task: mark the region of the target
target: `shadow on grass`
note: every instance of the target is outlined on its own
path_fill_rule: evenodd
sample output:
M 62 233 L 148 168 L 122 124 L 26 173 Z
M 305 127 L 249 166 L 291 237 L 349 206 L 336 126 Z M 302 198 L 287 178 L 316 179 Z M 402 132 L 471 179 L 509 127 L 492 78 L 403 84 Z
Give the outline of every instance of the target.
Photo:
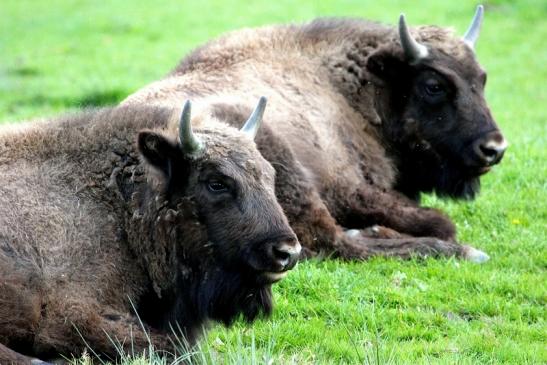
M 72 106 L 81 106 L 85 107 L 92 106 L 97 107 L 101 106 L 114 105 L 120 102 L 129 95 L 129 91 L 118 89 L 114 89 L 101 92 L 95 92 L 89 93 L 76 100 Z
M 113 90 L 101 91 L 94 91 L 83 95 L 79 97 L 58 97 L 54 96 L 38 95 L 27 98 L 14 101 L 9 107 L 11 109 L 17 109 L 23 107 L 27 107 L 38 108 L 46 106 L 51 106 L 71 108 L 92 107 L 98 107 L 115 105 L 122 101 L 129 93 L 128 91 L 120 89 L 111 89 Z
M 33 77 L 38 75 L 42 72 L 37 68 L 32 67 L 28 66 L 16 66 L 18 67 L 14 67 L 7 70 L 7 74 L 20 77 Z

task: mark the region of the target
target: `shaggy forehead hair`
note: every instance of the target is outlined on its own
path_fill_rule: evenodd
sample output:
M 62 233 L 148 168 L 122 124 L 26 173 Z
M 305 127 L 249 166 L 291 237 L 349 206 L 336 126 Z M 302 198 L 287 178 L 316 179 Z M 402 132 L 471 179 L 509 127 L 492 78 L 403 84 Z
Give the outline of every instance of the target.
M 474 52 L 465 43 L 459 35 L 458 36 L 453 28 L 444 28 L 436 26 L 430 26 L 419 26 L 414 28 L 417 42 L 425 43 L 439 50 L 460 60 L 474 59 Z
M 273 168 L 257 151 L 255 142 L 236 128 L 232 127 L 210 115 L 209 111 L 197 109 L 195 116 L 192 116 L 192 127 L 196 134 L 205 145 L 204 155 L 201 157 L 203 161 L 212 163 L 221 171 L 234 178 L 249 181 L 259 181 L 265 178 L 270 182 L 274 179 L 275 171 Z M 170 122 L 169 133 L 173 135 L 178 135 L 178 120 Z

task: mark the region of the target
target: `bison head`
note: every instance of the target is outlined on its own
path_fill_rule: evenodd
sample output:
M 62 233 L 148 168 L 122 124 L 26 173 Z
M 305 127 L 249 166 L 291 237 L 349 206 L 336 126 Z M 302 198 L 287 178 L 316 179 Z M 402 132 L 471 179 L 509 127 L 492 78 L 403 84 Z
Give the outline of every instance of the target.
M 381 81 L 379 103 L 381 107 L 379 112 L 384 122 L 383 133 L 397 161 L 400 173 L 397 188 L 412 197 L 417 197 L 420 191 L 435 191 L 440 195 L 461 198 L 473 198 L 480 188 L 479 177 L 502 159 L 507 143 L 496 124 L 484 99 L 484 89 L 486 82 L 486 73 L 477 63 L 474 52 L 474 44 L 477 39 L 483 15 L 483 7 L 479 6 L 469 29 L 463 38 L 455 38 L 445 29 L 429 26 L 417 28 L 415 32 L 419 41 L 413 38 L 406 24 L 404 14 L 400 17 L 398 40 L 380 49 L 368 58 L 367 69 Z
M 301 247 L 276 199 L 274 188 L 274 169 L 259 153 L 253 140 L 260 125 L 266 102 L 265 97 L 261 100 L 241 131 L 209 116 L 193 119 L 199 129 L 193 132 L 190 120 L 190 101 L 184 105 L 176 139 L 154 131 L 141 131 L 138 137 L 138 148 L 147 163 L 160 173 L 162 200 L 170 215 L 170 219 L 158 219 L 158 228 L 168 232 L 166 240 L 176 241 L 177 276 L 171 316 L 182 325 L 204 318 L 219 320 L 228 324 L 241 312 L 250 321 L 261 312 L 269 313 L 271 309 L 271 284 L 283 278 L 296 263 Z

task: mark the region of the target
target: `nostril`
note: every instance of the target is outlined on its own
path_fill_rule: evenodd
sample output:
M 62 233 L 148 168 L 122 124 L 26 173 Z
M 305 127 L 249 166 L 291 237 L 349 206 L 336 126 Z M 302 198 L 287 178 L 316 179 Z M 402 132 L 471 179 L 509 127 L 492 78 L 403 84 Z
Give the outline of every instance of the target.
M 291 240 L 290 242 L 284 241 L 276 243 L 271 246 L 271 258 L 277 265 L 281 266 L 281 269 L 285 269 L 294 265 L 301 251 L 301 247 L 298 241 L 295 242 Z
M 491 161 L 495 159 L 497 156 L 498 155 L 498 151 L 495 149 L 493 149 L 486 145 L 482 145 L 482 143 L 479 147 L 482 154 L 485 158 L 487 161 Z
M 273 253 L 275 258 L 281 263 L 287 263 L 291 256 L 291 253 L 285 250 L 281 249 L 277 247 L 273 247 Z
M 479 144 L 479 149 L 481 156 L 487 163 L 491 165 L 499 162 L 503 156 L 505 151 L 507 147 L 507 143 L 502 137 L 501 142 L 495 139 L 491 139 Z

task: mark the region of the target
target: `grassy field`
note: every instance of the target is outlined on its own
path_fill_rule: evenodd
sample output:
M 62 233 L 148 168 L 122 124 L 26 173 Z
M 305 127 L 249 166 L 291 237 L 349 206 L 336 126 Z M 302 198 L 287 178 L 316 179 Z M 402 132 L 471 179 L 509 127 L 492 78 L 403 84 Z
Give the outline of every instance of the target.
M 425 203 L 445 210 L 457 223 L 460 239 L 488 252 L 492 259 L 481 266 L 455 260 L 402 261 L 378 259 L 363 263 L 347 263 L 331 260 L 301 263 L 288 278 L 275 287 L 276 310 L 272 318 L 249 325 L 240 322 L 230 329 L 216 327 L 202 340 L 202 362 L 285 364 L 345 363 L 446 364 L 547 364 L 546 304 L 547 300 L 547 167 L 547 49 L 547 2 L 538 0 L 507 1 L 495 0 L 486 3 L 486 18 L 477 48 L 480 61 L 489 73 L 487 95 L 493 113 L 511 145 L 502 164 L 483 179 L 483 193 L 473 202 L 444 202 L 432 196 L 425 197 Z M 471 1 L 434 1 L 315 0 L 252 2 L 239 0 L 219 1 L 117 1 L 105 2 L 66 0 L 1 0 L 0 10 L 0 123 L 53 115 L 82 107 L 115 104 L 133 91 L 165 74 L 188 50 L 225 31 L 243 27 L 274 23 L 303 21 L 326 15 L 360 16 L 394 24 L 400 12 L 405 12 L 411 24 L 435 24 L 454 27 L 463 34 L 477 4 Z

